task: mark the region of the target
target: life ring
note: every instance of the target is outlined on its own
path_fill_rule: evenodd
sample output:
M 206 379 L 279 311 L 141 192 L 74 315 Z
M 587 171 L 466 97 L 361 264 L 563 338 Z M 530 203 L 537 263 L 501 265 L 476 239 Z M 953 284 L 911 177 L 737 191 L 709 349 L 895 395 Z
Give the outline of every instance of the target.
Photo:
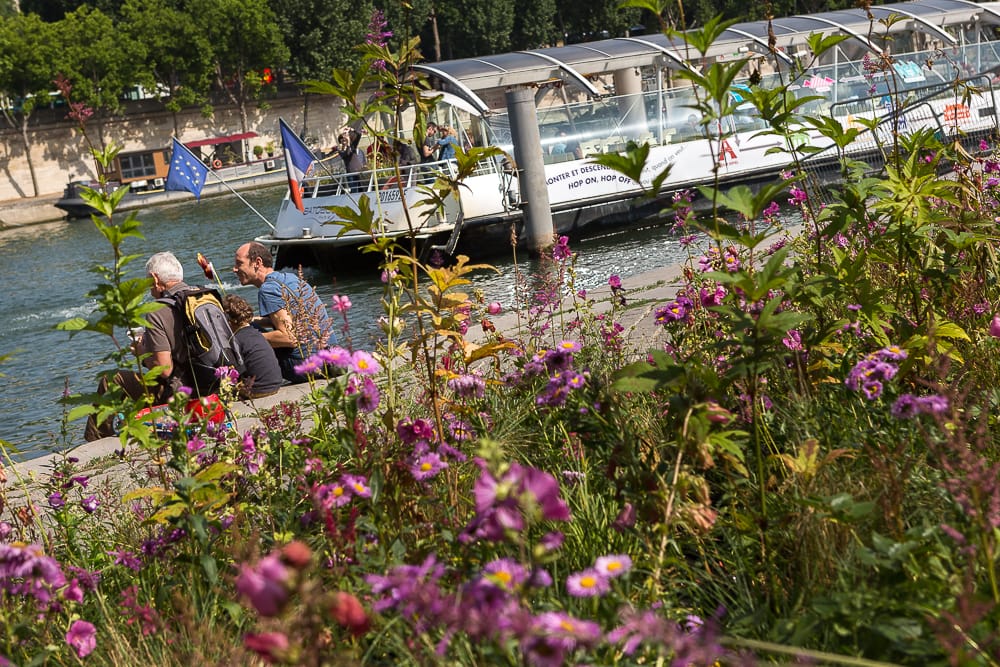
M 218 169 L 222 167 L 223 165 L 221 161 L 222 160 L 216 159 L 212 162 L 212 165 L 214 169 Z
M 396 176 L 392 176 L 385 181 L 382 186 L 382 190 L 387 190 L 393 188 L 398 187 L 399 180 Z

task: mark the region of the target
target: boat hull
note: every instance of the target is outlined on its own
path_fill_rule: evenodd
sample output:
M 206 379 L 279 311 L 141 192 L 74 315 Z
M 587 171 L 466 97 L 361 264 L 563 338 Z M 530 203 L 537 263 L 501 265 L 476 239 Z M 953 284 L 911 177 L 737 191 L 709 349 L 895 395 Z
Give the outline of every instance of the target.
M 287 174 L 282 160 L 270 161 L 274 166 L 268 170 L 263 164 L 229 168 L 215 172 L 224 183 L 212 178 L 202 189 L 200 198 L 210 198 L 230 194 L 234 191 L 242 191 L 277 186 L 287 182 Z M 194 199 L 194 194 L 186 191 L 168 191 L 160 189 L 141 191 L 130 191 L 124 195 L 116 211 L 129 211 L 148 207 L 182 202 Z M 79 196 L 80 187 L 99 187 L 96 183 L 73 182 L 68 185 L 63 197 L 53 205 L 66 213 L 68 219 L 87 218 L 96 211 Z

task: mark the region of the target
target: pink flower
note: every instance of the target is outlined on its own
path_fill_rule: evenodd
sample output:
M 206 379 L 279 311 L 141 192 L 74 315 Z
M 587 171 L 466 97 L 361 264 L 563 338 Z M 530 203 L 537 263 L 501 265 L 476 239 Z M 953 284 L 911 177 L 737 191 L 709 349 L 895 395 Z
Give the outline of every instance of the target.
M 83 658 L 90 654 L 96 647 L 96 630 L 92 623 L 82 620 L 77 620 L 73 622 L 65 636 L 66 643 L 76 651 L 78 657 Z
M 352 303 L 349 297 L 345 295 L 334 295 L 332 299 L 332 307 L 335 312 L 347 312 L 352 307 Z
M 365 375 L 374 375 L 380 372 L 380 365 L 370 353 L 359 350 L 354 352 L 351 358 L 351 368 L 357 373 Z
M 496 315 L 500 313 L 502 309 L 501 303 L 496 302 L 492 302 L 488 305 L 487 310 L 490 315 Z
M 996 314 L 998 315 L 994 315 L 989 328 L 989 334 L 993 337 L 1000 338 L 1000 314 Z
M 567 591 L 571 596 L 578 597 L 593 597 L 602 595 L 609 590 L 609 586 L 608 579 L 595 569 L 588 569 L 571 575 L 567 578 L 566 585 Z
M 271 617 L 275 616 L 280 612 L 287 600 L 289 595 L 285 585 L 289 577 L 289 572 L 278 556 L 272 554 L 265 557 L 255 566 L 242 565 L 240 573 L 237 577 L 235 584 L 237 589 L 261 615 Z
M 267 664 L 275 664 L 284 661 L 285 656 L 289 648 L 289 642 L 287 636 L 279 632 L 269 632 L 257 634 L 249 634 L 244 637 L 244 646 L 258 654 Z

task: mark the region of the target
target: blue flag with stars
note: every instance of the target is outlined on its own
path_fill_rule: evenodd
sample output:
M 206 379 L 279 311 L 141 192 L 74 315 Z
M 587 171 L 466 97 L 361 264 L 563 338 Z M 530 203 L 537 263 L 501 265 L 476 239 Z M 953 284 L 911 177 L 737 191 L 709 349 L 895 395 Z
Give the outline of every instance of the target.
M 163 189 L 167 190 L 188 191 L 192 193 L 200 200 L 200 195 L 208 174 L 208 167 L 189 149 L 174 137 L 172 155 L 168 175 Z

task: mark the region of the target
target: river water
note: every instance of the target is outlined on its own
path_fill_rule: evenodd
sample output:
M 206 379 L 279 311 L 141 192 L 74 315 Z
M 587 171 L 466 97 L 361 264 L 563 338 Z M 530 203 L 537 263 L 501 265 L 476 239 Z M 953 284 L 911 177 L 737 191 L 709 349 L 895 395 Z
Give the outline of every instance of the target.
M 94 303 L 84 297 L 99 281 L 90 267 L 110 262 L 110 246 L 88 219 L 31 226 L 0 233 L 0 251 L 4 257 L 0 303 L 4 326 L 0 327 L 0 355 L 12 355 L 0 368 L 0 438 L 13 446 L 15 459 L 27 459 L 82 443 L 82 420 L 63 426 L 64 407 L 57 402 L 65 390 L 75 393 L 92 391 L 110 342 L 104 337 L 89 333 L 70 335 L 54 328 L 60 321 L 93 313 Z M 227 292 L 237 293 L 256 305 L 256 288 L 239 286 L 230 269 L 235 248 L 267 230 L 265 223 L 234 196 L 151 208 L 138 213 L 145 239 L 126 242 L 125 252 L 141 255 L 131 266 L 133 275 L 141 275 L 146 258 L 156 251 L 171 250 L 182 262 L 190 285 L 205 282 L 194 258 L 199 251 L 215 263 Z M 576 287 L 590 289 L 606 284 L 611 273 L 626 277 L 680 261 L 686 254 L 663 222 L 619 231 L 607 231 L 573 240 L 571 248 L 578 253 Z M 308 270 L 306 274 L 324 300 L 336 293 L 349 296 L 354 304 L 348 315 L 355 347 L 369 349 L 376 334 L 382 288 L 378 270 L 372 266 L 332 275 Z M 510 249 L 471 259 L 496 265 L 500 275 L 484 272 L 475 279 L 475 286 L 484 290 L 488 298 L 509 306 L 514 292 L 513 265 Z M 242 194 L 264 216 L 274 216 L 285 189 L 279 187 Z

